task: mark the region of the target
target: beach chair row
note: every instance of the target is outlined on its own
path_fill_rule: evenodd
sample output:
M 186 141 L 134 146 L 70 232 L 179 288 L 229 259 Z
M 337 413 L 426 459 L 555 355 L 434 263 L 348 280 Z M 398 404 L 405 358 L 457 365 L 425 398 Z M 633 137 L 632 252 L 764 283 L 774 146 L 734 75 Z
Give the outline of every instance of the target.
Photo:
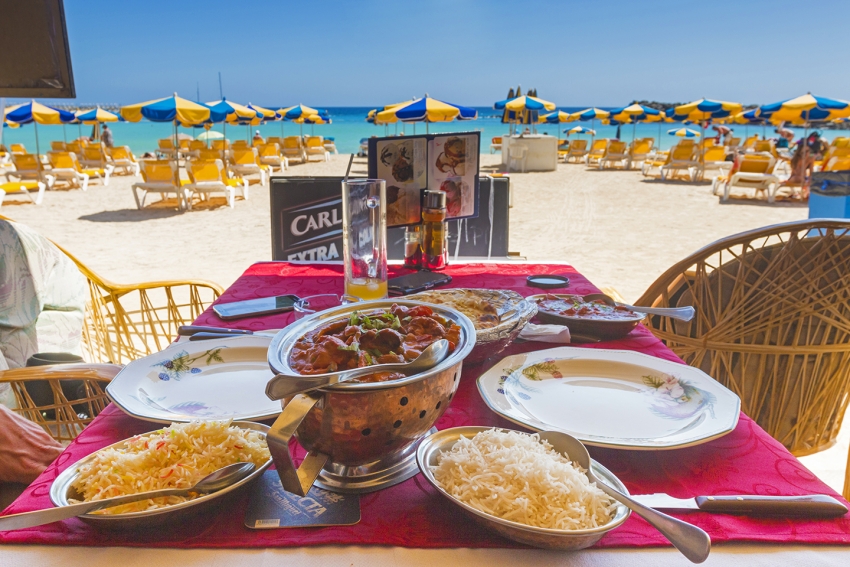
M 289 161 L 304 163 L 318 157 L 320 161 L 328 161 L 331 153 L 337 154 L 338 152 L 333 139 L 326 139 L 321 136 L 308 136 L 303 138 L 298 136 L 291 136 L 287 137 L 270 137 L 267 141 L 260 138 L 253 140 L 251 144 L 244 140 L 238 140 L 231 143 L 227 140 L 222 139 L 212 140 L 209 146 L 204 142 L 199 140 L 179 140 L 176 148 L 172 138 L 158 140 L 157 154 L 161 157 L 191 157 L 197 152 L 208 149 L 220 151 L 229 150 L 244 150 L 252 147 L 259 148 L 270 145 L 276 145 L 280 156 L 284 157 Z

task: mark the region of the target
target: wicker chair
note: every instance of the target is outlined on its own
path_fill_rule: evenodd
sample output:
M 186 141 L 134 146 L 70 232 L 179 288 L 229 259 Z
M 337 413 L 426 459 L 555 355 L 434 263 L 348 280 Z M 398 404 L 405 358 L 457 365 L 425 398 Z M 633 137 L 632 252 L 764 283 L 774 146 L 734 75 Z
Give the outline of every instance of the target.
M 740 396 L 743 410 L 798 457 L 820 451 L 835 443 L 850 396 L 850 220 L 811 219 L 762 228 L 721 239 L 674 265 L 653 283 L 635 304 L 658 307 L 693 305 L 697 317 L 687 323 L 656 316 L 646 319 L 650 329 L 689 365 L 700 368 Z M 845 476 L 844 496 L 850 496 L 850 475 Z
M 91 296 L 86 305 L 86 319 L 82 332 L 83 357 L 90 363 L 109 363 L 103 364 L 45 366 L 14 369 L 0 372 L 0 383 L 11 383 L 19 407 L 18 412 L 39 423 L 60 442 L 72 439 L 109 401 L 101 386 L 110 380 L 122 365 L 167 347 L 176 335 L 177 327 L 192 323 L 224 290 L 214 283 L 202 281 L 166 281 L 127 285 L 116 284 L 103 279 L 62 248 L 56 246 L 71 258 L 88 281 Z M 54 404 L 36 406 L 23 384 L 39 379 L 47 380 L 54 395 Z M 84 398 L 68 400 L 56 376 L 60 375 L 63 380 L 72 379 L 83 380 Z M 88 405 L 88 411 L 72 411 L 72 406 L 78 409 L 83 405 Z M 73 368 L 80 376 L 67 375 Z

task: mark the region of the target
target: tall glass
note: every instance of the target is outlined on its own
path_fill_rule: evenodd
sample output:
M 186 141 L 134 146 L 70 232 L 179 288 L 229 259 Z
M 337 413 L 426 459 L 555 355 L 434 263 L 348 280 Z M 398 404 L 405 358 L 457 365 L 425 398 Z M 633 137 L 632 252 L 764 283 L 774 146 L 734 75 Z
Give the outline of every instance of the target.
M 382 299 L 387 297 L 386 204 L 386 186 L 384 180 L 366 179 L 355 179 L 342 183 L 343 235 L 343 258 L 345 273 L 345 293 L 363 300 Z

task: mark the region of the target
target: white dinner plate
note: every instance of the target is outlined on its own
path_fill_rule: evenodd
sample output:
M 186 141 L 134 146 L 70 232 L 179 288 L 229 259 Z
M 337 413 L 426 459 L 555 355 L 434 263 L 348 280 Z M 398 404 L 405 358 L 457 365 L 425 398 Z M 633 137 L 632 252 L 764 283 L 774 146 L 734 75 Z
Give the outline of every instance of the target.
M 175 343 L 162 351 L 131 362 L 108 384 L 106 391 L 112 401 L 128 414 L 144 420 L 166 423 L 190 421 L 194 419 L 228 419 L 252 421 L 276 417 L 281 411 L 280 402 L 271 400 L 265 394 L 265 385 L 274 375 L 268 364 L 267 353 L 271 337 L 255 335 L 250 336 Z
M 566 432 L 590 445 L 614 448 L 648 450 L 681 448 L 706 442 L 731 432 L 737 424 L 740 411 L 740 400 L 736 395 L 700 370 L 689 366 L 630 351 L 562 347 L 506 357 L 478 379 L 478 388 L 485 402 L 493 411 L 511 421 L 538 431 L 555 430 Z

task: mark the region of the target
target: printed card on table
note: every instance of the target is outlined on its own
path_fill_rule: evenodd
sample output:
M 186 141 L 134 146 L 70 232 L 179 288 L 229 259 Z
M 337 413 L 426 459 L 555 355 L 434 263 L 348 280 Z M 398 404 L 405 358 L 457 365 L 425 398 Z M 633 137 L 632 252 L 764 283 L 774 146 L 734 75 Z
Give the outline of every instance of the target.
M 420 222 L 421 218 L 420 192 L 427 187 L 427 139 L 413 137 L 411 138 L 399 138 L 377 141 L 377 178 L 386 180 L 387 227 L 408 225 Z
M 304 498 L 284 491 L 277 472 L 268 469 L 254 487 L 245 519 L 245 526 L 252 529 L 266 529 L 323 526 L 352 525 L 361 521 L 359 494 L 344 494 L 331 492 L 315 487 L 311 488 Z
M 429 155 L 428 187 L 433 190 L 437 189 L 447 193 L 447 219 L 472 217 L 477 215 L 477 179 L 479 171 L 479 133 L 472 134 L 450 134 L 434 136 L 429 142 Z

